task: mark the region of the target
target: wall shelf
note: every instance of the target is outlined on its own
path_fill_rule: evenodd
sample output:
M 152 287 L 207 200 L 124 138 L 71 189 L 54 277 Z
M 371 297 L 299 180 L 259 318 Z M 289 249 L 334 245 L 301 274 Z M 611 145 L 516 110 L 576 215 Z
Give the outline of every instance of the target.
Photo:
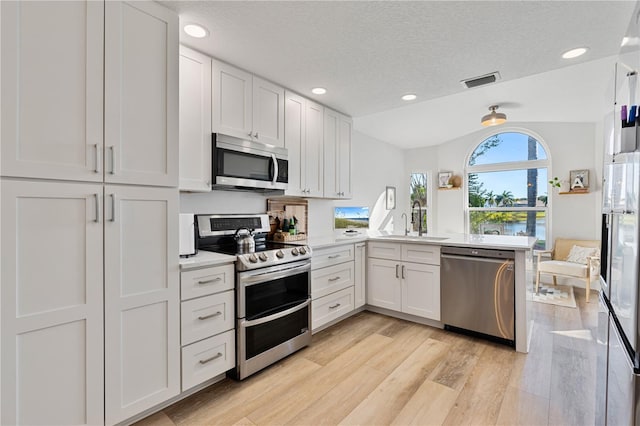
M 449 188 L 443 187 L 439 187 L 438 190 L 445 190 L 443 191 L 452 190 L 458 190 L 462 188 L 460 187 L 455 187 Z
M 588 194 L 591 192 L 587 191 L 569 191 L 565 192 L 560 192 L 557 194 L 562 195 L 584 194 Z

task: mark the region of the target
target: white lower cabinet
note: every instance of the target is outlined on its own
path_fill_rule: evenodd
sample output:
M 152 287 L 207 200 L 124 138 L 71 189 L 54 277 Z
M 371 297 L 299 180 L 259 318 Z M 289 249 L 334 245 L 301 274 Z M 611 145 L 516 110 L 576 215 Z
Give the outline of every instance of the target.
M 235 367 L 235 333 L 233 329 L 225 332 L 189 345 L 182 348 L 182 389 L 187 390 L 226 371 Z
M 178 394 L 180 373 L 178 253 L 177 242 L 178 192 L 175 188 L 159 188 L 1 179 L 1 287 L 2 383 L 1 424 L 113 424 L 125 420 Z
M 104 423 L 103 313 L 103 225 L 101 204 L 102 184 L 87 184 L 0 180 L 0 224 L 2 231 L 0 240 L 1 304 L 1 392 L 2 398 L 0 423 L 4 425 L 31 424 L 100 424 Z
M 367 256 L 366 251 L 366 243 L 363 242 L 355 244 L 354 275 L 354 298 L 355 308 L 363 307 L 366 302 L 366 267 L 367 269 L 366 260 Z
M 316 331 L 321 327 L 355 309 L 355 283 L 354 244 L 348 244 L 321 248 L 313 251 L 312 260 L 311 284 L 312 304 L 312 332 Z
M 221 265 L 181 271 L 181 314 L 182 346 L 182 392 L 213 378 L 236 366 L 235 346 L 234 264 L 229 263 Z
M 369 242 L 370 257 L 368 259 L 367 284 L 367 303 L 370 305 L 440 321 L 440 281 L 439 246 Z M 406 262 L 405 258 L 420 260 L 426 263 Z M 386 254 L 391 258 L 383 258 Z
M 105 191 L 105 338 L 105 420 L 108 425 L 118 423 L 177 395 L 180 391 L 179 273 L 177 240 L 178 194 L 177 188 L 156 188 L 107 185 Z
M 354 310 L 354 292 L 353 285 L 349 287 L 326 296 L 312 301 L 312 330 L 314 330 L 325 324 L 346 314 Z

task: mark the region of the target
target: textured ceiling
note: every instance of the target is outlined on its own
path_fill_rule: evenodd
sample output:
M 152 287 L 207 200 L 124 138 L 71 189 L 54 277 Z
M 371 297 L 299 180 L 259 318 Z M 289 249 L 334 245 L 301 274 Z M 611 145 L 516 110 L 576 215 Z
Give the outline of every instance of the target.
M 604 79 L 608 74 L 596 75 L 595 68 L 610 69 L 596 60 L 617 54 L 636 2 L 628 1 L 348 1 L 257 1 L 159 1 L 179 13 L 181 23 L 196 22 L 205 25 L 211 33 L 209 38 L 196 40 L 181 33 L 181 42 L 191 47 L 264 77 L 357 118 L 355 128 L 380 139 L 405 147 L 435 144 L 477 129 L 479 119 L 491 103 L 506 103 L 502 111 L 511 117 L 521 111 L 523 121 L 531 121 L 537 111 L 529 111 L 532 97 L 543 91 L 519 85 L 546 84 L 544 77 L 559 78 L 549 71 L 571 66 L 573 71 L 561 73 L 564 77 L 589 83 L 575 64 L 586 64 L 590 78 Z M 436 131 L 426 136 L 424 111 L 440 110 L 442 127 L 464 116 L 469 123 L 444 137 Z M 502 80 L 483 88 L 467 89 L 460 84 L 460 80 L 499 70 Z M 561 53 L 576 46 L 587 46 L 591 49 L 582 57 L 569 61 L 561 59 Z M 406 93 L 416 93 L 419 98 L 409 106 L 399 97 Z M 312 95 L 310 89 L 316 86 L 327 87 L 328 93 L 322 96 Z M 554 98 L 539 97 L 535 105 L 551 103 Z M 457 104 L 459 109 L 441 108 Z M 555 121 L 564 121 L 556 113 Z M 600 65 L 589 65 L 593 60 Z

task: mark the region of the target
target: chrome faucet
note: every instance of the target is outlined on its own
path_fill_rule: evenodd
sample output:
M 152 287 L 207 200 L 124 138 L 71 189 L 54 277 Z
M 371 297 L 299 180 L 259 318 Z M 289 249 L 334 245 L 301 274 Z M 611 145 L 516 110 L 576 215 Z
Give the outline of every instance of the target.
M 412 209 L 415 208 L 416 204 L 418 205 L 418 236 L 422 236 L 422 231 L 423 233 L 422 226 L 422 208 L 420 203 L 419 200 L 415 200 L 412 205 Z M 410 223 L 414 224 L 413 215 L 412 213 L 412 222 Z
M 406 213 L 402 213 L 401 217 L 404 217 L 404 234 L 406 237 L 409 233 L 409 231 L 407 225 L 407 215 Z

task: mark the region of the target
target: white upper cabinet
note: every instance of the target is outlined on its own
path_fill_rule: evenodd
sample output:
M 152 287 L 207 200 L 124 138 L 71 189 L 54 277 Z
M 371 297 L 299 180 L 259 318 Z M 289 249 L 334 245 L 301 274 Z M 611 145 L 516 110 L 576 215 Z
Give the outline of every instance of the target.
M 284 147 L 284 88 L 278 86 L 232 66 L 214 59 L 212 63 L 213 83 L 213 104 L 212 127 L 213 132 L 273 145 Z
M 105 402 L 106 424 L 116 424 L 175 396 L 180 392 L 180 328 L 178 234 L 177 226 L 178 208 L 178 190 L 167 188 L 107 185 L 105 189 L 105 222 L 104 235 L 105 293 Z
M 0 183 L 1 204 L 0 219 L 1 283 L 0 290 L 1 310 L 1 389 L 0 423 L 4 425 L 84 424 L 93 425 L 102 424 L 104 420 L 103 317 L 103 236 L 102 199 L 103 185 L 94 183 L 68 183 L 2 179 Z
M 292 196 L 315 197 L 323 197 L 323 191 L 322 167 L 323 161 L 323 107 L 302 97 L 286 91 L 285 98 L 285 146 L 288 150 L 289 162 L 289 186 L 286 193 Z
M 212 60 L 213 98 L 212 132 L 221 133 L 245 139 L 251 139 L 253 134 L 252 123 L 252 75 L 246 72 L 214 59 Z
M 212 104 L 211 77 L 211 58 L 184 46 L 180 46 L 179 75 L 179 189 L 183 191 L 211 191 L 212 132 L 211 119 Z
M 172 12 L 152 2 L 1 2 L 1 111 L 0 175 L 10 176 L 98 182 L 102 181 L 177 187 L 178 128 L 177 124 L 178 68 L 177 56 L 178 36 L 178 19 Z
M 166 186 L 178 186 L 177 158 L 178 154 L 178 25 L 177 15 L 153 2 L 120 2 L 106 1 L 105 6 L 105 166 L 105 182 Z
M 9 176 L 92 181 L 102 181 L 103 119 L 103 77 L 104 4 L 100 2 L 85 2 L 7 1 L 0 3 L 1 74 L 0 96 L 1 104 L 0 175 Z
M 253 76 L 253 139 L 257 141 L 275 146 L 284 147 L 284 104 L 285 92 L 283 88 L 258 77 Z
M 351 198 L 351 149 L 352 127 L 352 119 L 344 115 L 326 108 L 325 107 L 324 122 L 324 196 L 327 198 L 333 198 L 337 199 L 346 198 Z

